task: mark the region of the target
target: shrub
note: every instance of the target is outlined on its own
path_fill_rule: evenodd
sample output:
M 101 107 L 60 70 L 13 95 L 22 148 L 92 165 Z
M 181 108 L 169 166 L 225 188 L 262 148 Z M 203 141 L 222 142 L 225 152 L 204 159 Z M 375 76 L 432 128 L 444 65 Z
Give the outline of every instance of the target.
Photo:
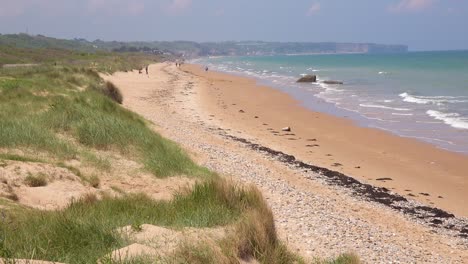
M 37 187 L 46 186 L 47 184 L 47 179 L 46 175 L 42 174 L 34 175 L 30 174 L 25 178 L 25 182 L 28 186 L 33 187 Z
M 98 176 L 94 175 L 92 175 L 88 180 L 89 184 L 94 188 L 99 188 L 100 184 L 100 180 Z

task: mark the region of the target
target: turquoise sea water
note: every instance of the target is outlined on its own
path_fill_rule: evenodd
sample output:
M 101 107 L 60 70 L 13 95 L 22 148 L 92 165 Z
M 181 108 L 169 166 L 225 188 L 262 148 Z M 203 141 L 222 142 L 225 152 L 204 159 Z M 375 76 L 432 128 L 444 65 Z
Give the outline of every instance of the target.
M 439 52 L 413 52 L 398 54 L 366 54 L 277 56 L 204 58 L 194 61 L 199 64 L 208 65 L 211 69 L 256 78 L 260 82 L 289 93 L 300 100 L 302 104 L 313 110 L 351 118 L 361 125 L 383 129 L 402 136 L 416 138 L 456 152 L 468 153 L 468 51 L 443 51 Z M 307 84 L 297 84 L 296 80 L 304 74 L 316 74 L 319 80 L 342 80 L 345 85 Z

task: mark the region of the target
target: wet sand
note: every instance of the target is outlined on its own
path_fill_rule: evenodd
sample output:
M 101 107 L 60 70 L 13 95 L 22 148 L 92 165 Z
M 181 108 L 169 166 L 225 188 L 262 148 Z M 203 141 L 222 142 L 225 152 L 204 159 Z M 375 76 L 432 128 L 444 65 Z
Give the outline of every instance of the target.
M 439 149 L 432 145 L 412 139 L 400 137 L 381 130 L 361 127 L 347 119 L 312 111 L 301 106 L 299 102 L 282 92 L 269 87 L 258 85 L 255 80 L 211 71 L 205 72 L 199 65 L 182 65 L 182 70 L 200 77 L 202 84 L 199 90 L 199 95 L 203 108 L 214 121 L 222 127 L 250 138 L 261 144 L 292 155 L 300 160 L 346 174 L 366 183 L 387 188 L 401 195 L 445 210 L 461 217 L 468 217 L 468 187 L 468 156 Z M 290 132 L 282 131 L 282 127 L 292 127 Z

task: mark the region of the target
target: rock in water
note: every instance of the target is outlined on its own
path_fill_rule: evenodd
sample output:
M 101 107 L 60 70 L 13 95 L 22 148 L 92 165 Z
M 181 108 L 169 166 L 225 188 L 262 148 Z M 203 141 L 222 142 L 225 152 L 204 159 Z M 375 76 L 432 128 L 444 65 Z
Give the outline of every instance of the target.
M 281 131 L 290 132 L 291 130 L 291 128 L 289 127 L 285 127 L 281 129 L 283 130 Z
M 340 84 L 340 85 L 344 83 L 341 81 L 337 81 L 329 80 L 327 81 L 323 81 L 323 83 L 328 84 Z
M 317 80 L 317 79 L 316 75 L 306 75 L 304 76 L 297 81 L 298 82 L 316 82 Z

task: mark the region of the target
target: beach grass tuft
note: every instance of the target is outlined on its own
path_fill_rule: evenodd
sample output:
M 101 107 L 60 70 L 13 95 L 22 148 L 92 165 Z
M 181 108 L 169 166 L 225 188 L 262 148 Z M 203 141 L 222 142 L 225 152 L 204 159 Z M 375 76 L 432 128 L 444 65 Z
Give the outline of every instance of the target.
M 40 187 L 45 186 L 48 184 L 46 175 L 42 173 L 40 173 L 36 175 L 30 174 L 25 178 L 25 184 L 30 187 Z

